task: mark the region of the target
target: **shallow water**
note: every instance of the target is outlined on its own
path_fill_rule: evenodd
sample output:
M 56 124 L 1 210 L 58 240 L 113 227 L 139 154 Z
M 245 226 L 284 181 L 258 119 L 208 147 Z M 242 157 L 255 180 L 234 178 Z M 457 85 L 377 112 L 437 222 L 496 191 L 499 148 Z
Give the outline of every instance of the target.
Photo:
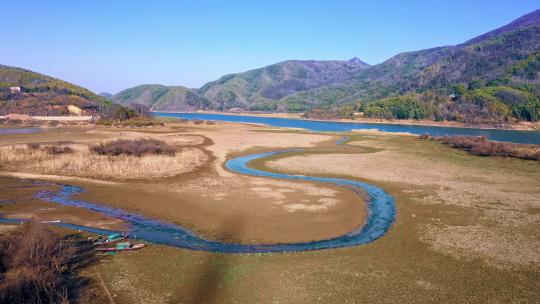
M 320 241 L 280 244 L 265 244 L 255 245 L 227 243 L 203 239 L 187 229 L 177 225 L 145 217 L 141 215 L 125 211 L 121 209 L 80 200 L 72 199 L 75 194 L 83 192 L 84 188 L 67 185 L 59 185 L 61 189 L 57 192 L 42 191 L 35 196 L 42 200 L 58 203 L 63 205 L 79 207 L 98 212 L 125 221 L 130 224 L 130 233 L 134 238 L 151 242 L 195 250 L 228 253 L 257 253 L 303 251 L 354 246 L 372 242 L 383 236 L 389 229 L 394 221 L 396 211 L 393 197 L 380 188 L 362 182 L 344 179 L 282 174 L 263 171 L 247 167 L 248 163 L 254 160 L 278 154 L 290 152 L 295 150 L 283 150 L 283 151 L 260 153 L 239 157 L 226 162 L 226 167 L 233 172 L 250 175 L 284 179 L 313 181 L 329 183 L 354 189 L 359 193 L 363 190 L 368 196 L 368 212 L 366 222 L 361 228 L 339 237 Z M 101 234 L 109 234 L 117 231 L 106 230 L 65 223 L 56 223 L 59 226 Z M 14 223 L 21 222 L 21 220 L 0 218 L 0 222 Z M 358 195 L 359 203 L 364 203 L 362 196 Z
M 205 120 L 262 124 L 277 127 L 300 128 L 312 131 L 321 132 L 348 132 L 354 130 L 377 130 L 387 132 L 405 132 L 413 134 L 428 134 L 434 136 L 457 135 L 482 136 L 486 136 L 491 140 L 533 144 L 540 144 L 540 131 L 530 131 L 508 130 L 467 128 L 447 127 L 412 125 L 361 123 L 345 122 L 316 121 L 312 120 L 279 118 L 255 116 L 197 113 L 174 113 L 154 112 L 152 115 L 166 117 L 174 117 L 182 119 L 197 120 Z
M 38 128 L 0 128 L 0 135 L 15 134 L 23 134 L 40 132 L 42 130 Z

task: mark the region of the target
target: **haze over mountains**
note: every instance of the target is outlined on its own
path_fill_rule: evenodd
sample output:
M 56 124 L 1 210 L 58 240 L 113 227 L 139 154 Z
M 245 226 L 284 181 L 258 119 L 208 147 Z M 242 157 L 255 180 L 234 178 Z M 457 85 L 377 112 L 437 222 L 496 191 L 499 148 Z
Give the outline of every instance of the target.
M 540 113 L 540 10 L 536 10 L 504 26 L 455 46 L 447 46 L 399 54 L 382 63 L 371 66 L 356 58 L 346 61 L 291 60 L 240 73 L 226 75 L 197 89 L 190 89 L 182 86 L 142 85 L 122 91 L 114 95 L 103 93 L 99 95 L 126 106 L 135 103 L 147 105 L 154 110 L 178 111 L 203 109 L 227 110 L 235 108 L 270 111 L 308 111 L 315 108 L 328 109 L 338 109 L 348 105 L 360 105 L 361 109 L 373 102 L 414 93 L 421 94 L 422 107 L 444 107 L 442 116 L 437 116 L 436 109 L 429 109 L 429 117 L 433 119 L 458 119 L 460 115 L 448 114 L 453 111 L 471 111 L 472 104 L 466 108 L 456 106 L 457 100 L 445 100 L 445 96 L 455 93 L 455 87 L 461 85 L 468 89 L 470 100 L 476 108 L 469 115 L 511 115 L 505 112 L 511 111 L 515 117 L 529 119 Z M 26 85 L 26 77 L 7 77 L 5 72 L 0 74 L 0 81 L 5 86 L 15 84 Z M 375 116 L 398 116 L 385 103 L 374 104 L 380 106 Z M 507 109 L 494 114 L 486 111 L 494 107 L 502 107 L 500 103 Z M 84 92 L 85 98 L 97 100 L 95 95 Z M 483 91 L 473 91 L 488 87 Z

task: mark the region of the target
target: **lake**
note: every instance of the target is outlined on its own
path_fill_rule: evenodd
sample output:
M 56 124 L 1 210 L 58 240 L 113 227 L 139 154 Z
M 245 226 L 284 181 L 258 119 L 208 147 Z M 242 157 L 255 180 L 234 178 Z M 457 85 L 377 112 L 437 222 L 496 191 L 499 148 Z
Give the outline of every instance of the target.
M 205 120 L 244 123 L 251 123 L 262 124 L 270 126 L 290 128 L 300 128 L 316 132 L 348 132 L 354 130 L 377 130 L 387 132 L 404 132 L 421 135 L 422 134 L 428 134 L 434 136 L 457 135 L 482 136 L 486 136 L 491 140 L 519 143 L 536 144 L 540 144 L 540 131 L 506 130 L 448 127 L 416 125 L 387 124 L 323 121 L 267 117 L 243 115 L 212 114 L 208 113 L 175 113 L 153 112 L 153 116 L 166 117 L 174 117 L 182 119 L 195 120 Z

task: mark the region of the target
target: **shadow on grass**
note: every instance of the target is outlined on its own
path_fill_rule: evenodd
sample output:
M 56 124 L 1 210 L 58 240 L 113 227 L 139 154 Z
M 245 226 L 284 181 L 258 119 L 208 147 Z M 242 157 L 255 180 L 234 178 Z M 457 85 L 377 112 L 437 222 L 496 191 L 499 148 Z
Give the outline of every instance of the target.
M 182 303 L 225 303 L 228 286 L 231 282 L 231 278 L 230 274 L 234 264 L 235 254 L 224 254 L 202 253 L 199 266 L 194 266 L 194 281 L 189 283 L 190 289 L 183 294 L 176 295 L 173 299 Z M 230 218 L 223 222 L 221 231 L 227 231 L 226 236 L 233 237 L 241 234 L 243 225 L 243 218 L 239 217 Z
M 81 271 L 98 263 L 104 256 L 96 254 L 95 247 L 82 236 L 78 234 L 72 234 L 63 238 L 67 240 L 72 239 L 76 248 L 76 252 L 69 262 L 68 279 L 67 283 L 69 292 L 69 299 L 78 299 L 80 295 L 86 288 L 94 283 L 91 279 L 80 275 Z

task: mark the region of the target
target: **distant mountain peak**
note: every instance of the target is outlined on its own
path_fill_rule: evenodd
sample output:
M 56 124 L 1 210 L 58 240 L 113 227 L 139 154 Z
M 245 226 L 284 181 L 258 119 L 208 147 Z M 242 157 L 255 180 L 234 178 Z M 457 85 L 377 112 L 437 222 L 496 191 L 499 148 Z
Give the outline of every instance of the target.
M 113 95 L 113 94 L 106 92 L 102 92 L 98 94 L 100 96 L 108 99 L 112 99 Z
M 359 58 L 358 57 L 354 57 L 348 60 L 349 63 L 352 63 L 364 65 L 370 65 L 366 63 Z

